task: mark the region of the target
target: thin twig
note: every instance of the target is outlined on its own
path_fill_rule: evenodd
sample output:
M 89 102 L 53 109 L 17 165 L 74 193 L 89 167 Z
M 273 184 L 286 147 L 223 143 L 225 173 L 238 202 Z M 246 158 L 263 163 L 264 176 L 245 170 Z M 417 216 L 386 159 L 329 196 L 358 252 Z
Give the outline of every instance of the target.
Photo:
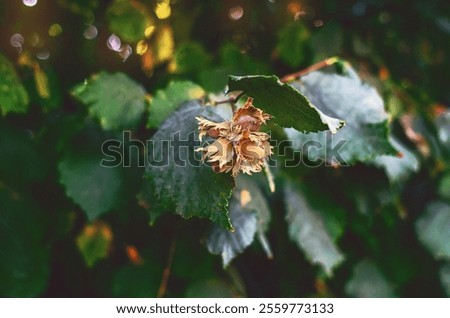
M 244 95 L 244 92 L 241 92 L 241 93 L 234 97 L 231 97 L 225 100 L 217 101 L 216 100 L 213 104 L 214 106 L 217 105 L 221 104 L 230 103 L 232 105 L 236 104 L 240 98 L 241 97 Z
M 157 298 L 162 298 L 165 294 L 167 290 L 167 286 L 169 277 L 170 276 L 171 268 L 173 261 L 176 245 L 176 240 L 174 240 L 171 245 L 169 251 L 167 262 L 162 275 L 162 279 L 157 294 Z
M 332 57 L 312 65 L 304 69 L 294 73 L 286 75 L 279 80 L 284 83 L 285 83 L 293 81 L 303 76 L 312 72 L 331 65 L 339 61 L 339 57 Z

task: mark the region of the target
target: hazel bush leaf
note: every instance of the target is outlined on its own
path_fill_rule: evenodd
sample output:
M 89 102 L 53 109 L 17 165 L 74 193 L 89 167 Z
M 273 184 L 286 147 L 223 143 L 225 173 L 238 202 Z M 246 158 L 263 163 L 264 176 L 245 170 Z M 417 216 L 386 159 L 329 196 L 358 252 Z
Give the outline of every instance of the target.
M 88 107 L 89 114 L 98 120 L 103 129 L 108 130 L 119 130 L 136 128 L 141 122 L 144 111 L 148 109 L 148 98 L 144 88 L 133 80 L 123 73 L 116 73 L 112 74 L 105 72 L 101 72 L 98 74 L 94 75 L 88 80 L 76 86 L 72 91 L 72 95 Z
M 307 201 L 306 197 L 297 189 L 291 184 L 286 186 L 284 195 L 287 212 L 286 219 L 288 223 L 288 232 L 290 237 L 299 247 L 305 254 L 307 258 L 311 263 L 320 265 L 321 267 L 328 276 L 331 276 L 334 268 L 340 264 L 344 260 L 344 256 L 340 250 L 335 244 L 331 236 L 326 227 L 320 212 L 314 210 Z
M 228 213 L 228 203 L 234 184 L 233 178 L 227 174 L 215 174 L 210 167 L 201 162 L 201 155 L 194 150 L 200 146 L 198 135 L 198 124 L 195 118 L 199 116 L 215 121 L 223 121 L 210 107 L 201 105 L 199 101 L 193 100 L 183 104 L 165 120 L 150 141 L 148 151 L 148 162 L 145 175 L 152 191 L 158 200 L 160 205 L 167 210 L 187 218 L 194 217 L 206 218 L 231 231 L 232 227 Z
M 204 90 L 199 86 L 189 81 L 175 81 L 170 83 L 165 89 L 157 90 L 154 97 L 151 99 L 149 119 L 147 126 L 150 128 L 157 128 L 182 102 L 203 97 L 205 94 Z
M 450 205 L 437 201 L 428 205 L 424 213 L 416 222 L 415 226 L 418 238 L 428 249 L 436 259 L 443 259 L 450 260 Z
M 239 176 L 236 180 L 236 188 L 233 193 L 233 198 L 230 204 L 230 218 L 234 228 L 233 232 L 228 231 L 218 226 L 214 227 L 209 236 L 207 244 L 208 251 L 214 254 L 218 254 L 222 256 L 223 266 L 227 267 L 232 260 L 239 254 L 243 252 L 248 246 L 252 244 L 256 235 L 262 242 L 263 247 L 268 255 L 271 256 L 270 248 L 267 244 L 263 233 L 267 230 L 270 219 L 270 213 L 267 202 L 257 184 L 253 181 L 251 177 L 243 176 Z
M 379 298 L 394 297 L 394 294 L 392 286 L 380 272 L 373 262 L 366 260 L 360 262 L 354 267 L 352 276 L 345 286 L 345 290 L 348 295 L 352 297 L 369 298 Z
M 3 116 L 9 113 L 24 113 L 28 110 L 29 102 L 29 97 L 27 92 L 21 82 L 11 62 L 4 56 L 0 53 L 0 112 Z
M 110 30 L 118 35 L 124 40 L 128 42 L 137 42 L 140 40 L 145 38 L 145 32 L 148 27 L 152 26 L 153 22 L 151 17 L 145 6 L 136 1 L 120 0 L 114 0 L 105 13 L 108 21 Z
M 328 163 L 351 164 L 357 161 L 364 161 L 369 160 L 379 155 L 395 155 L 396 151 L 389 142 L 387 125 L 388 115 L 384 109 L 384 103 L 376 89 L 363 82 L 349 66 L 346 75 L 331 74 L 318 71 L 305 75 L 291 85 L 301 92 L 319 109 L 326 114 L 344 119 L 347 124 L 336 135 L 332 135 L 328 132 L 320 132 L 306 135 L 292 129 L 286 129 L 287 136 L 293 141 L 293 148 L 301 151 L 303 146 L 313 142 L 316 146 L 308 148 L 308 155 L 313 158 L 320 158 Z
M 229 92 L 238 91 L 242 91 L 254 99 L 253 104 L 257 107 L 274 116 L 272 120 L 275 123 L 283 127 L 292 127 L 300 131 L 308 133 L 329 130 L 334 133 L 344 125 L 344 122 L 338 119 L 327 116 L 314 106 L 305 96 L 292 86 L 283 83 L 275 76 L 254 75 L 250 76 L 229 76 L 228 83 Z
M 117 168 L 107 168 L 100 165 L 101 159 L 95 156 L 89 157 L 80 156 L 74 157 L 65 156 L 59 163 L 58 168 L 60 175 L 60 181 L 65 187 L 67 196 L 73 199 L 83 210 L 89 220 L 92 221 L 96 219 L 104 213 L 118 206 L 120 194 L 122 189 L 122 172 Z

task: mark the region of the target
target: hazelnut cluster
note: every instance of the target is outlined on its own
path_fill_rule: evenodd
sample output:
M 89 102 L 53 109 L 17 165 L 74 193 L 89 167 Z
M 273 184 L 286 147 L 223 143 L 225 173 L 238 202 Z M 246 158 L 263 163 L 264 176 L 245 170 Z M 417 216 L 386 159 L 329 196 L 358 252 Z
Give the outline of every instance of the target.
M 206 135 L 217 140 L 212 143 L 195 151 L 203 151 L 203 159 L 211 163 L 214 172 L 218 173 L 231 171 L 234 177 L 241 171 L 246 174 L 250 174 L 261 171 L 265 164 L 265 160 L 272 154 L 272 148 L 269 143 L 269 134 L 259 131 L 260 127 L 272 116 L 253 106 L 253 98 L 248 98 L 244 106 L 236 111 L 231 121 L 216 123 L 200 117 L 196 117 L 199 124 L 199 135 L 200 141 Z

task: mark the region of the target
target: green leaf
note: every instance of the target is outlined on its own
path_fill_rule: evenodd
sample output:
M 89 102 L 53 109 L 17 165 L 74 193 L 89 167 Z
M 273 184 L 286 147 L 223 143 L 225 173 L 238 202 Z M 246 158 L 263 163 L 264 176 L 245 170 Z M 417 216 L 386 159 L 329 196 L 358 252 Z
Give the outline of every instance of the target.
M 48 167 L 46 163 L 45 158 L 36 145 L 36 140 L 31 138 L 31 135 L 23 131 L 10 128 L 2 122 L 0 125 L 0 179 L 5 182 L 11 185 L 18 185 L 24 188 L 28 188 L 31 183 L 43 180 L 47 173 Z
M 439 273 L 441 282 L 444 289 L 448 297 L 449 296 L 450 298 L 450 262 L 448 262 L 442 266 Z
M 332 118 L 324 114 L 308 101 L 309 100 L 296 89 L 290 85 L 281 83 L 276 76 L 267 76 L 257 75 L 255 76 L 230 76 L 228 82 L 229 91 L 243 91 L 249 96 L 254 98 L 254 105 L 275 117 L 271 120 L 282 127 L 292 127 L 300 131 L 307 132 L 316 132 L 325 130 L 329 130 L 334 133 L 345 124 L 336 118 Z
M 24 113 L 28 110 L 29 102 L 29 97 L 16 72 L 13 66 L 9 60 L 4 56 L 0 53 L 0 111 L 3 116 L 9 113 Z
M 160 286 L 163 269 L 161 265 L 156 261 L 154 256 L 147 252 L 144 252 L 142 265 L 128 265 L 124 266 L 117 271 L 112 279 L 111 294 L 112 297 L 138 298 L 149 297 L 156 297 L 159 285 Z
M 116 0 L 107 8 L 106 15 L 108 21 L 110 30 L 124 40 L 128 42 L 137 42 L 145 38 L 145 30 L 149 27 L 153 25 L 152 19 L 147 10 L 143 5 L 136 1 L 122 0 Z
M 375 89 L 361 81 L 352 68 L 348 67 L 346 75 L 331 74 L 320 72 L 313 72 L 304 76 L 298 81 L 291 84 L 300 91 L 319 109 L 329 115 L 342 118 L 346 121 L 346 125 L 334 136 L 327 132 L 322 132 L 306 135 L 292 129 L 286 129 L 287 136 L 293 141 L 293 149 L 300 150 L 308 145 L 315 145 L 309 148 L 307 152 L 303 149 L 305 155 L 314 158 L 319 158 L 329 163 L 337 163 L 342 165 L 351 164 L 357 161 L 365 161 L 380 155 L 395 155 L 396 151 L 391 145 L 388 139 L 387 114 L 384 109 L 383 101 Z
M 44 241 L 44 237 L 46 234 L 46 227 L 43 221 L 46 214 L 36 208 L 37 204 L 24 197 L 18 193 L 8 190 L 0 183 L 0 297 L 35 297 L 40 296 L 46 287 L 50 268 L 47 245 Z
M 446 172 L 448 173 L 445 173 L 441 180 L 439 181 L 438 188 L 439 195 L 443 198 L 450 201 L 450 171 Z
M 203 106 L 197 101 L 191 101 L 183 104 L 164 122 L 150 141 L 150 146 L 148 150 L 148 165 L 146 171 L 146 177 L 149 181 L 150 187 L 157 197 L 160 204 L 164 206 L 169 210 L 186 218 L 195 217 L 207 218 L 227 229 L 232 229 L 228 212 L 228 201 L 234 185 L 233 178 L 228 174 L 215 174 L 210 167 L 201 162 L 201 155 L 194 150 L 200 145 L 198 138 L 198 125 L 195 117 L 204 117 L 214 121 L 223 121 L 218 116 L 214 114 L 211 108 Z
M 288 65 L 293 68 L 297 67 L 302 63 L 309 52 L 308 41 L 310 36 L 308 30 L 302 22 L 296 21 L 285 26 L 280 32 L 278 38 L 277 48 L 276 49 L 279 55 L 280 59 Z
M 415 154 L 407 148 L 399 141 L 394 137 L 390 137 L 389 140 L 391 144 L 400 156 L 393 156 L 383 155 L 376 157 L 373 161 L 374 165 L 382 168 L 385 170 L 390 182 L 395 183 L 403 181 L 408 178 L 410 174 L 419 171 L 419 161 Z
M 214 254 L 218 254 L 222 256 L 223 263 L 223 267 L 227 267 L 232 260 L 253 242 L 254 236 L 257 230 L 257 216 L 253 211 L 243 208 L 237 200 L 232 200 L 230 204 L 229 215 L 234 228 L 233 233 L 219 226 L 215 226 L 208 238 L 207 247 L 210 253 Z
M 110 74 L 105 72 L 101 72 L 90 79 L 78 85 L 72 90 L 72 94 L 79 100 L 88 107 L 90 115 L 99 120 L 102 127 L 106 130 L 119 130 L 136 128 L 140 123 L 144 112 L 148 107 L 148 102 L 146 93 L 143 87 L 135 82 L 126 75 L 122 73 L 118 73 Z
M 58 164 L 58 169 L 61 177 L 60 182 L 66 187 L 66 193 L 75 203 L 79 204 L 87 216 L 88 220 L 93 221 L 101 215 L 117 206 L 122 184 L 122 175 L 120 170 L 116 168 L 107 168 L 100 165 L 101 159 L 96 157 L 80 157 L 82 156 L 72 157 L 67 156 Z
M 231 298 L 235 296 L 231 288 L 221 281 L 214 279 L 209 280 L 202 280 L 194 283 L 188 287 L 186 293 L 186 297 L 191 298 Z
M 235 230 L 232 232 L 215 225 L 208 238 L 207 247 L 210 253 L 217 254 L 222 256 L 223 266 L 227 267 L 234 258 L 252 244 L 255 236 L 257 234 L 267 254 L 271 256 L 271 252 L 264 235 L 264 233 L 267 229 L 270 218 L 270 213 L 267 202 L 257 184 L 253 181 L 251 177 L 238 176 L 236 180 L 236 188 L 233 192 L 233 199 L 230 204 L 230 218 Z
M 100 221 L 95 223 L 86 225 L 76 239 L 76 244 L 82 255 L 88 267 L 92 267 L 96 262 L 107 257 L 113 238 L 111 229 L 109 225 Z
M 201 87 L 189 81 L 175 81 L 170 83 L 164 90 L 157 90 L 154 97 L 152 98 L 150 106 L 150 113 L 148 123 L 148 128 L 157 128 L 182 102 L 203 97 L 205 93 Z
M 327 275 L 331 277 L 333 269 L 337 266 L 344 260 L 344 256 L 337 246 L 333 242 L 332 238 L 326 227 L 323 219 L 320 213 L 312 208 L 307 201 L 304 195 L 292 185 L 288 185 L 285 190 L 285 201 L 287 212 L 286 219 L 288 223 L 288 230 L 290 238 L 294 241 L 305 254 L 311 263 L 320 265 Z
M 210 57 L 204 49 L 200 43 L 194 42 L 189 42 L 178 46 L 175 52 L 173 61 L 169 65 L 169 70 L 173 73 L 179 74 L 188 73 L 197 73 L 204 69 L 208 65 L 210 61 Z
M 419 239 L 429 250 L 436 259 L 443 259 L 450 260 L 450 205 L 437 201 L 428 205 L 424 214 L 416 221 L 415 227 Z
M 345 290 L 348 295 L 352 297 L 371 298 L 379 298 L 394 297 L 394 293 L 391 285 L 372 262 L 367 260 L 363 260 L 354 267 L 352 278 L 346 283 Z
M 321 61 L 332 56 L 342 55 L 344 44 L 344 33 L 341 26 L 338 23 L 330 21 L 330 22 L 325 23 L 325 25 L 319 28 L 314 29 L 314 31 L 311 36 L 310 43 L 311 41 L 311 47 L 314 53 L 314 61 Z

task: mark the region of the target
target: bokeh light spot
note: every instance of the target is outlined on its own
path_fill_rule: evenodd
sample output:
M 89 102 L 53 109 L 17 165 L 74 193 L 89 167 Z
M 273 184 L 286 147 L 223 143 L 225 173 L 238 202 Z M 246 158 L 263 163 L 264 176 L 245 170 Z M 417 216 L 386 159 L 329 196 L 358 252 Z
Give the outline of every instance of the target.
M 160 19 L 167 19 L 171 14 L 170 0 L 164 0 L 162 1 L 157 3 L 155 10 L 155 12 L 156 16 Z
M 98 32 L 97 28 L 93 25 L 89 25 L 85 30 L 83 34 L 84 38 L 90 40 L 91 40 L 97 37 L 98 33 Z
M 23 4 L 28 7 L 32 7 L 36 5 L 38 1 L 39 0 L 22 0 Z
M 60 24 L 56 23 L 51 25 L 48 31 L 49 36 L 54 37 L 55 37 L 61 34 L 63 30 Z
M 235 6 L 229 9 L 229 18 L 232 20 L 236 20 L 234 21 L 241 19 L 244 13 L 244 9 L 240 6 Z
M 120 50 L 121 46 L 121 41 L 119 37 L 114 34 L 111 34 L 107 41 L 107 47 L 111 50 L 118 52 Z

